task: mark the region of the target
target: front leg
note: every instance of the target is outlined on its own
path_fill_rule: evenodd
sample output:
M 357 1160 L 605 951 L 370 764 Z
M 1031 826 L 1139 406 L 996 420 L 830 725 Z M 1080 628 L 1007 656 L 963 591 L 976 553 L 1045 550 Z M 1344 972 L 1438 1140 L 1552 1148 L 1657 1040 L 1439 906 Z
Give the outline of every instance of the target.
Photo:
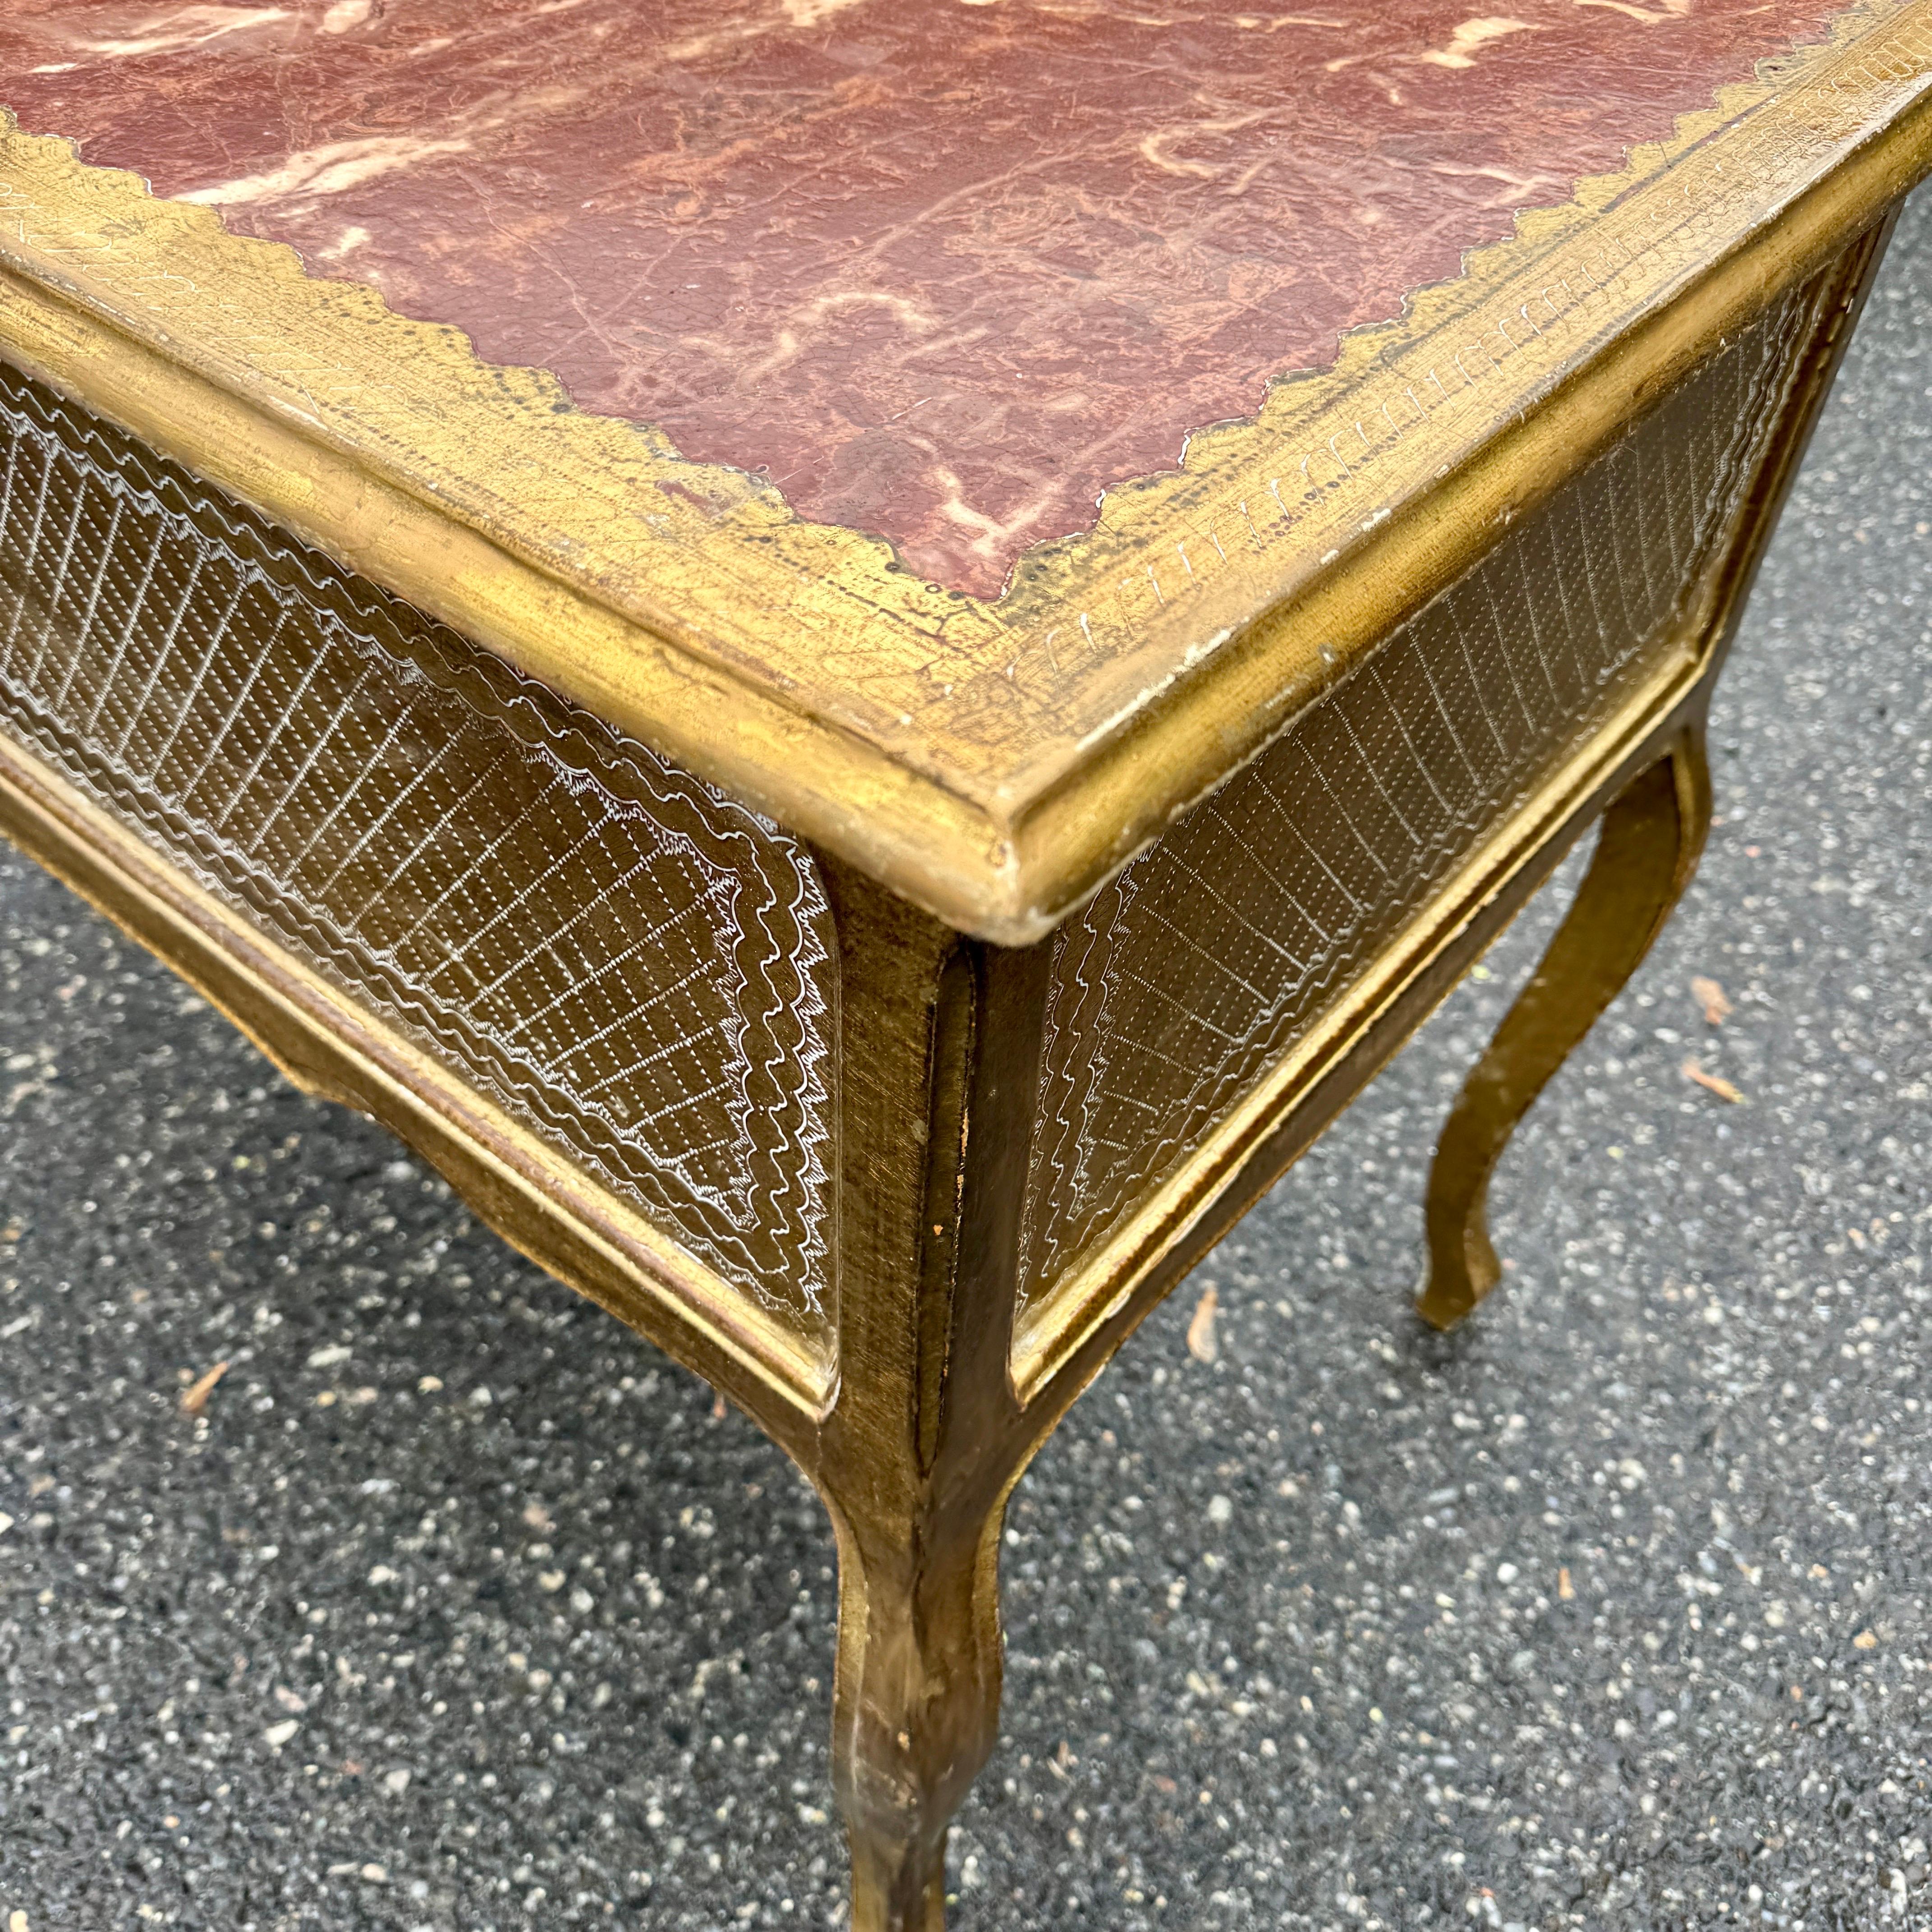
M 861 1527 L 838 1519 L 840 1558 L 839 1640 L 833 1715 L 833 1776 L 851 1844 L 853 1932 L 944 1932 L 944 1858 L 950 1820 L 997 1740 L 1001 1674 L 998 1564 L 1004 1498 L 988 1513 L 969 1511 L 953 1522 L 880 1520 Z
M 1695 870 L 1710 820 L 1710 786 L 1702 718 L 1697 718 L 1658 760 L 1634 778 L 1606 811 L 1593 859 L 1569 912 L 1466 1084 L 1443 1130 L 1429 1179 L 1426 1210 L 1429 1273 L 1418 1310 L 1433 1326 L 1445 1329 L 1465 1317 L 1496 1284 L 1501 1271 L 1486 1228 L 1486 1193 L 1492 1172 L 1522 1116 L 1643 959 Z
M 842 1094 L 838 1393 L 820 1430 L 810 1470 L 835 1524 L 840 1562 L 838 1649 L 833 1708 L 833 1776 L 853 1853 L 851 1932 L 943 1932 L 947 1824 L 997 1742 L 1001 1673 L 998 1562 L 1006 1499 L 1044 1426 L 1022 1413 L 1010 1374 L 1018 1238 L 1049 948 L 1012 952 L 962 939 L 846 870 L 828 866 L 843 947 L 846 1078 Z

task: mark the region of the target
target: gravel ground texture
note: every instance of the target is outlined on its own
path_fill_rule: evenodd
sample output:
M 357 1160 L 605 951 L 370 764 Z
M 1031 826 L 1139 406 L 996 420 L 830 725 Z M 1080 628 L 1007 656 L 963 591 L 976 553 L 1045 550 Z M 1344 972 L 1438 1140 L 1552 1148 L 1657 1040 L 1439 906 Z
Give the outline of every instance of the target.
M 1547 894 L 1361 1102 L 1127 1348 L 1044 1452 L 1018 1492 L 1008 1540 L 1009 1679 L 1003 1739 L 956 1832 L 951 1871 L 961 1928 L 1932 1926 L 1932 969 L 1924 930 L 1932 842 L 1932 200 L 1910 208 L 1761 581 L 1714 720 L 1718 818 L 1699 881 L 1651 961 L 1535 1110 L 1495 1190 L 1506 1288 L 1447 1340 L 1410 1316 L 1426 1159 L 1456 1084 L 1559 910 Z M 497 1244 L 425 1169 L 372 1126 L 292 1092 L 222 1020 L 56 884 L 11 855 L 0 872 L 0 1913 L 11 1929 L 637 1927 L 678 1932 L 842 1922 L 845 1882 L 826 1766 L 834 1552 L 818 1504 L 775 1450 L 707 1388 Z M 1208 1283 L 1219 1294 L 1216 1360 L 1191 1356 L 1185 1331 Z M 1733 1010 L 1710 1024 L 1693 978 L 1720 981 Z M 1736 1105 L 1684 1076 L 1687 1058 L 1742 1092 Z M 183 1389 L 225 1359 L 198 1420 Z

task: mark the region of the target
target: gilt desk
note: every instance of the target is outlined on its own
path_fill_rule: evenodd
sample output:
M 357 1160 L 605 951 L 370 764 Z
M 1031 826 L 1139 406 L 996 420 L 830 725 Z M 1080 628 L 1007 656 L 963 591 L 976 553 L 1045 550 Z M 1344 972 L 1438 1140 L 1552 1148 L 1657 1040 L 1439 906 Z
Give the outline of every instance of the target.
M 436 1163 L 509 1240 L 729 1393 L 808 1472 L 832 1515 L 842 1566 L 833 1754 L 862 1932 L 939 1925 L 946 1824 L 996 1734 L 1001 1512 L 1031 1452 L 1140 1318 L 1352 1096 L 1587 830 L 1601 828 L 1576 902 L 1450 1114 L 1427 1190 L 1425 1317 L 1454 1322 L 1495 1283 L 1484 1195 L 1512 1126 L 1640 958 L 1692 871 L 1710 812 L 1701 722 L 1725 641 L 1901 195 L 1932 162 L 1932 1 L 1532 0 L 1508 18 L 1410 1 L 1297 13 L 959 0 L 291 0 L 275 8 L 13 0 L 0 22 L 0 815 L 10 832 L 216 1000 L 299 1082 L 374 1114 Z

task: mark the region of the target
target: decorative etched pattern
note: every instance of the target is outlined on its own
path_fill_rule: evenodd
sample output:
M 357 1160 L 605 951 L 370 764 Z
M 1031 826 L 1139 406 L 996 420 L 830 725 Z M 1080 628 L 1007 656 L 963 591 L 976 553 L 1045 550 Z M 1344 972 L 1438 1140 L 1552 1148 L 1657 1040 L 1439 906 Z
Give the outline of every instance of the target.
M 1675 646 L 1754 472 L 1802 334 L 1808 292 L 1791 298 L 1700 369 L 1470 571 L 1418 613 L 1278 740 L 1118 877 L 1056 935 L 1023 1236 L 1026 1297 L 1036 1301 L 1096 1242 L 1108 1236 L 1426 905 L 1448 878 L 1593 724 L 1610 712 Z
M 822 886 L 808 854 L 780 831 L 365 581 L 353 577 L 32 380 L 0 367 L 0 701 L 9 728 L 162 851 L 620 1192 L 707 1266 L 774 1310 L 812 1326 L 826 1318 L 836 949 Z

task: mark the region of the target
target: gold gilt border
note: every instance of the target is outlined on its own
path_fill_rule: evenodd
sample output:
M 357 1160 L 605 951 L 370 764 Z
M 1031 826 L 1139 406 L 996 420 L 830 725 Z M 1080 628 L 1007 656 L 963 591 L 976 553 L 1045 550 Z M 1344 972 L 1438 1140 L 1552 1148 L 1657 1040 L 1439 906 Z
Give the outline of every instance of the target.
M 1094 530 L 1027 552 L 1005 596 L 990 603 L 921 583 L 879 538 L 797 518 L 775 490 L 732 469 L 688 463 L 655 430 L 577 411 L 550 376 L 479 362 L 460 333 L 393 315 L 370 289 L 306 276 L 292 249 L 230 236 L 212 209 L 154 198 L 136 176 L 81 165 L 65 141 L 24 135 L 0 113 L 0 346 L 11 358 L 640 739 L 844 856 L 961 928 L 1013 944 L 1036 939 L 1491 542 L 1499 525 L 1574 471 L 1607 434 L 1794 278 L 1813 271 L 1932 166 L 1932 0 L 1869 0 L 1843 17 L 1828 44 L 1786 56 L 1559 206 L 1521 217 L 1513 237 L 1471 254 L 1462 277 L 1417 294 L 1401 320 L 1352 333 L 1332 369 L 1277 383 L 1256 417 L 1196 435 L 1179 469 L 1109 491 Z

